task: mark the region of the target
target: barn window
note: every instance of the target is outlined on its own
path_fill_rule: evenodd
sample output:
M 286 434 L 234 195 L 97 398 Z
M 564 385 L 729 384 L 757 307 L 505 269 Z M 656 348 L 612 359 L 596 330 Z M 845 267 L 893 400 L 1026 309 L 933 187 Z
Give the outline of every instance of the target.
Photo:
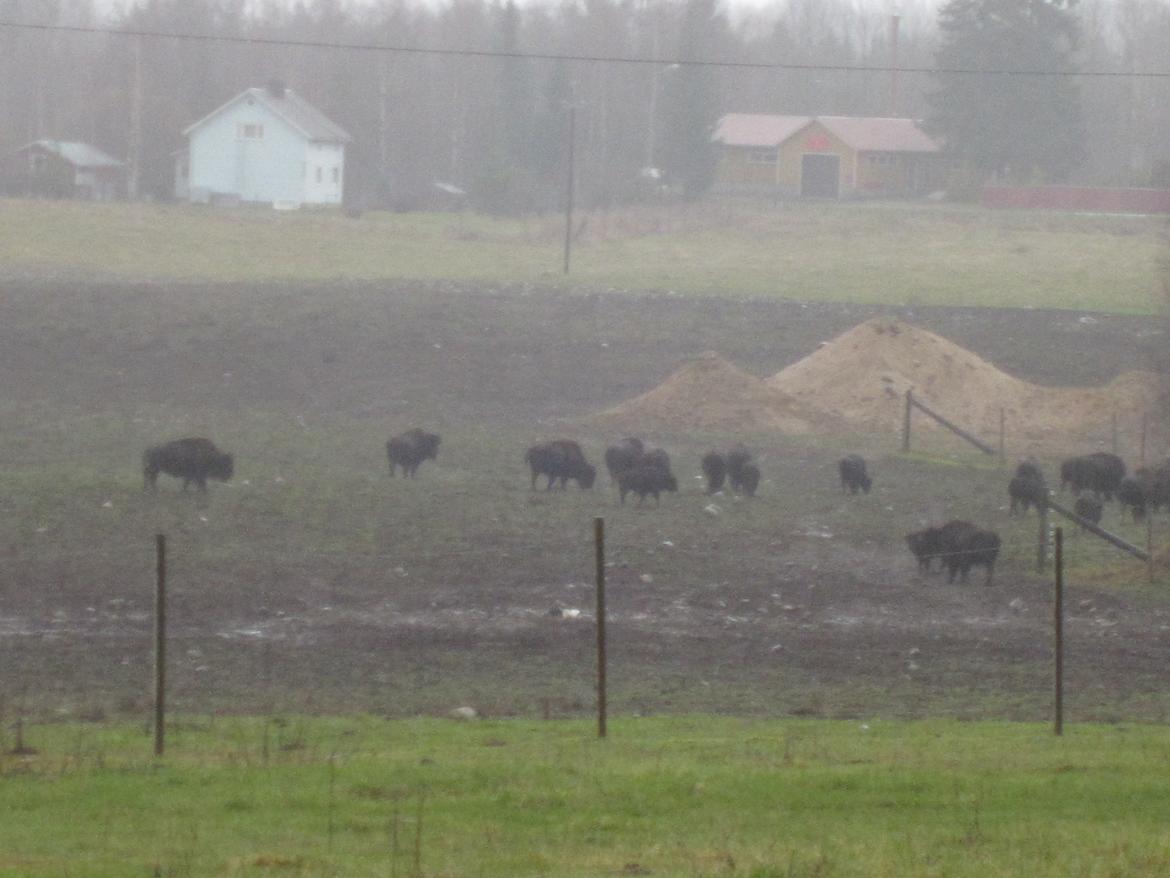
M 264 132 L 263 125 L 258 123 L 240 123 L 238 126 L 238 139 L 255 140 L 262 139 Z
M 316 166 L 316 182 L 321 183 L 323 179 L 323 166 Z
M 758 164 L 773 165 L 777 162 L 778 156 L 778 149 L 759 149 L 750 151 L 747 159 L 750 164 Z

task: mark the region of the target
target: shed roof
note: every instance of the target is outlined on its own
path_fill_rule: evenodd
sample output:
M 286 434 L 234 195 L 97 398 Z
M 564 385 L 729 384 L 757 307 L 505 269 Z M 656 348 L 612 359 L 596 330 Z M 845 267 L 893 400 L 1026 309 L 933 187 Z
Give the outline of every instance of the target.
M 941 146 L 920 129 L 918 120 L 902 118 L 829 116 L 799 116 L 733 113 L 725 115 L 720 121 L 714 139 L 730 146 L 757 147 L 775 147 L 787 140 L 815 120 L 852 148 L 859 151 L 884 152 L 938 152 Z
M 720 119 L 714 138 L 729 146 L 760 147 L 775 147 L 796 133 L 812 121 L 812 117 L 800 116 L 732 113 L 724 116 Z
M 111 168 L 122 167 L 125 163 L 112 157 L 98 148 L 88 143 L 64 141 L 48 139 L 40 139 L 27 144 L 15 152 L 22 152 L 37 147 L 56 155 L 73 166 L 80 168 Z
M 239 101 L 249 97 L 264 105 L 311 141 L 348 143 L 352 141 L 350 134 L 327 117 L 319 110 L 291 89 L 285 88 L 279 96 L 268 89 L 253 87 L 245 90 L 201 119 L 184 129 L 182 133 L 186 135 Z

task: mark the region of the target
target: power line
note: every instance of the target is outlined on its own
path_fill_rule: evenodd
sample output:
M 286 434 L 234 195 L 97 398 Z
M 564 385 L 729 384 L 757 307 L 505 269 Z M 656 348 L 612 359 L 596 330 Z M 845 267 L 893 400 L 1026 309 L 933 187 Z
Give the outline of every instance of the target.
M 1093 70 L 1081 71 L 997 68 L 987 69 L 970 68 L 894 67 L 878 65 L 817 64 L 664 58 L 657 59 L 629 56 L 510 52 L 493 50 L 399 46 L 370 43 L 283 39 L 262 37 L 188 33 L 133 29 L 103 28 L 87 26 L 0 21 L 0 28 L 35 31 L 253 45 L 432 56 L 575 62 L 589 63 L 730 69 L 823 72 L 892 73 L 946 75 L 979 75 L 1013 77 L 1058 77 L 1170 79 L 1170 71 L 1142 71 L 1128 72 Z

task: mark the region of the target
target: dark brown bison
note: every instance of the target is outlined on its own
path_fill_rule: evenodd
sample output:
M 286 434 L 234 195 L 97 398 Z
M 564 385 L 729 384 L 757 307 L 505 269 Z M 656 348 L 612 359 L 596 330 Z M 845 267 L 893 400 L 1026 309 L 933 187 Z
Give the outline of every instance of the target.
M 732 491 L 739 493 L 749 493 L 745 489 L 745 474 L 748 479 L 753 478 L 758 486 L 759 472 L 755 467 L 752 454 L 743 445 L 737 445 L 725 455 L 728 483 Z M 754 493 L 754 486 L 750 493 Z
M 414 478 L 418 468 L 424 460 L 436 458 L 441 439 L 439 435 L 414 428 L 392 438 L 385 444 L 391 476 L 395 477 L 398 465 L 402 467 L 404 477 Z
M 635 466 L 642 455 L 644 450 L 644 445 L 641 439 L 634 437 L 628 437 L 607 448 L 604 457 L 605 462 L 611 481 L 616 480 L 620 473 Z
M 957 575 L 964 583 L 972 566 L 984 566 L 987 570 L 987 584 L 991 583 L 1000 545 L 1000 538 L 994 532 L 980 529 L 970 522 L 953 520 L 939 527 L 929 527 L 906 536 L 907 544 L 917 559 L 920 572 L 929 572 L 933 561 L 937 558 L 948 572 L 948 582 L 954 582 Z
M 717 451 L 710 451 L 701 459 L 701 466 L 707 482 L 707 494 L 713 494 L 722 489 L 726 478 L 727 470 L 727 463 L 725 457 Z
M 587 462 L 579 445 L 575 441 L 561 439 L 536 445 L 528 449 L 525 454 L 525 459 L 531 470 L 531 486 L 534 491 L 538 477 L 544 474 L 549 479 L 545 490 L 551 490 L 555 482 L 559 481 L 561 490 L 566 489 L 568 479 L 575 480 L 582 489 L 592 489 L 596 476 L 596 469 Z
M 618 481 L 621 503 L 624 504 L 626 495 L 631 492 L 639 495 L 639 503 L 644 502 L 646 495 L 653 495 L 657 506 L 661 492 L 677 492 L 677 480 L 668 469 L 652 463 L 643 463 L 631 469 L 626 470 L 619 474 Z
M 738 485 L 737 491 L 749 497 L 754 497 L 760 481 L 761 475 L 758 466 L 753 462 L 748 461 L 740 469 L 737 481 Z
M 193 481 L 200 491 L 206 491 L 206 482 L 208 478 L 227 481 L 233 476 L 234 468 L 232 456 L 219 450 L 210 439 L 198 437 L 180 439 L 147 449 L 143 455 L 144 488 L 154 489 L 160 472 L 182 479 L 184 491 Z
M 1083 490 L 1088 490 L 1100 495 L 1106 500 L 1111 500 L 1126 474 L 1126 467 L 1121 458 L 1109 452 L 1095 452 L 1066 460 L 1061 464 L 1061 488 L 1071 487 L 1074 493 L 1079 493 Z
M 856 494 L 860 490 L 868 494 L 873 483 L 867 472 L 866 461 L 860 455 L 852 454 L 841 459 L 838 463 L 838 470 L 843 494 L 847 491 L 852 494 Z
M 1008 485 L 1010 505 L 1008 514 L 1013 515 L 1020 509 L 1026 513 L 1030 507 L 1035 507 L 1038 511 L 1043 509 L 1047 503 L 1048 491 L 1042 472 L 1034 461 L 1021 461 Z

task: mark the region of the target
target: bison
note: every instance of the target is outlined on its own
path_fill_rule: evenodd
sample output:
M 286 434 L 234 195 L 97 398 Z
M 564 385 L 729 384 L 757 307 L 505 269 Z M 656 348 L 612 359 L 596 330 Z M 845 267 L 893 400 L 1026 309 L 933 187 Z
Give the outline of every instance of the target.
M 738 480 L 738 488 L 739 492 L 749 497 L 754 497 L 760 481 L 761 475 L 758 466 L 753 462 L 748 462 L 741 467 Z
M 1038 511 L 1044 509 L 1047 502 L 1048 490 L 1043 474 L 1035 462 L 1029 460 L 1020 462 L 1009 484 L 1008 489 L 1010 503 L 1009 514 L 1014 516 L 1019 508 L 1026 513 L 1030 507 L 1035 507 Z
M 1000 538 L 995 532 L 980 529 L 970 522 L 953 520 L 939 527 L 929 527 L 906 536 L 907 544 L 917 559 L 920 572 L 929 572 L 933 561 L 937 558 L 948 572 L 948 582 L 954 582 L 957 575 L 964 583 L 972 566 L 984 566 L 987 570 L 987 584 L 991 583 L 1000 545 Z
M 868 494 L 871 488 L 872 481 L 867 472 L 866 461 L 860 455 L 852 454 L 841 459 L 838 463 L 838 469 L 843 493 L 847 491 L 855 495 L 860 489 Z
M 1107 452 L 1095 452 L 1066 460 L 1061 464 L 1061 489 L 1070 486 L 1075 494 L 1087 490 L 1099 494 L 1106 500 L 1111 500 L 1126 474 L 1125 464 L 1117 455 Z
M 727 475 L 727 461 L 722 454 L 716 451 L 710 451 L 701 459 L 701 466 L 707 482 L 707 495 L 713 494 L 722 489 Z
M 634 437 L 628 437 L 606 449 L 604 457 L 605 462 L 611 481 L 615 481 L 620 473 L 636 465 L 644 450 L 644 444 L 641 439 Z
M 183 479 L 183 490 L 187 489 L 190 483 L 194 482 L 199 490 L 206 492 L 206 479 L 211 478 L 226 482 L 232 478 L 234 471 L 232 455 L 220 451 L 210 439 L 198 437 L 180 439 L 147 449 L 143 455 L 144 488 L 155 489 L 159 472 Z
M 435 459 L 441 440 L 440 435 L 415 428 L 392 438 L 385 444 L 391 476 L 395 477 L 398 465 L 402 467 L 404 478 L 414 478 L 421 463 L 428 459 Z
M 754 466 L 752 453 L 741 445 L 737 445 L 728 452 L 725 457 L 727 468 L 727 477 L 730 488 L 737 493 L 746 493 L 744 489 L 744 480 L 746 467 Z M 758 469 L 755 470 L 755 478 L 758 485 L 759 478 Z
M 578 443 L 572 440 L 561 439 L 535 445 L 527 450 L 524 458 L 531 470 L 531 486 L 534 491 L 538 477 L 543 474 L 549 479 L 545 490 L 551 490 L 555 482 L 559 481 L 561 490 L 566 489 L 568 480 L 575 480 L 581 489 L 592 489 L 596 476 L 596 469 L 587 462 Z
M 619 473 L 618 480 L 621 504 L 625 503 L 626 494 L 633 492 L 639 496 L 639 503 L 644 502 L 646 496 L 652 494 L 657 506 L 662 492 L 677 492 L 677 481 L 670 471 L 652 463 L 645 463 Z

